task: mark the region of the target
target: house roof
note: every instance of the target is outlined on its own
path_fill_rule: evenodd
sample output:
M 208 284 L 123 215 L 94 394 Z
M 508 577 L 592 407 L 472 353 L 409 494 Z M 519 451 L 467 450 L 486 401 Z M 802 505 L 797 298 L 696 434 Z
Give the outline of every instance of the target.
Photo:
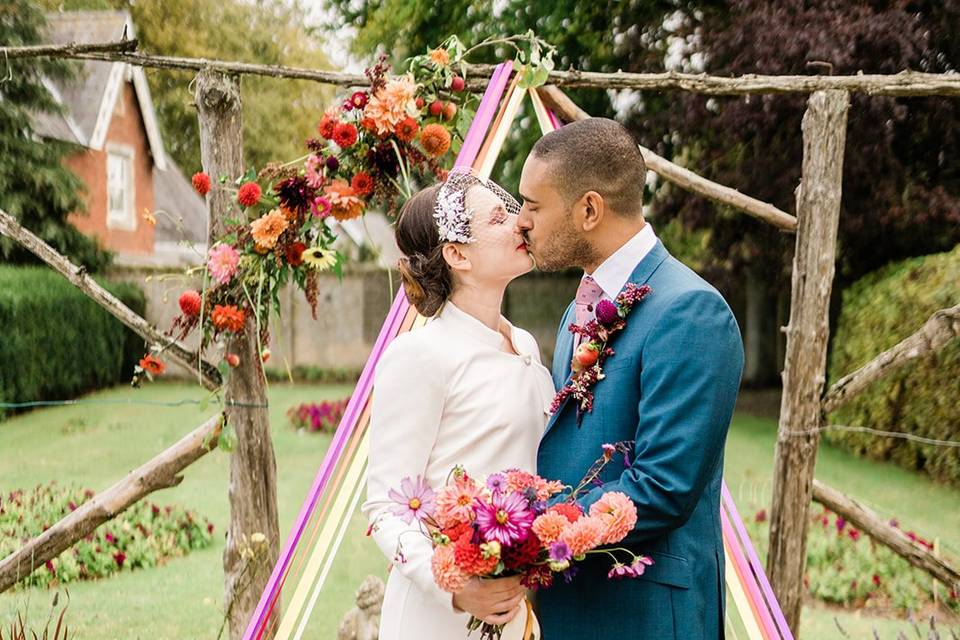
M 155 239 L 157 243 L 164 242 L 177 243 L 185 240 L 189 243 L 206 246 L 208 230 L 208 209 L 204 198 L 200 197 L 177 165 L 170 160 L 166 170 L 154 169 L 153 174 L 156 216 Z
M 85 60 L 80 63 L 80 73 L 74 78 L 63 80 L 46 80 L 50 92 L 65 106 L 65 114 L 36 114 L 35 119 L 36 132 L 44 136 L 65 140 L 98 150 L 103 148 L 115 101 L 126 80 L 133 82 L 154 163 L 161 170 L 166 168 L 167 162 L 146 77 L 142 68 L 119 62 Z M 78 11 L 47 14 L 49 43 L 55 44 L 111 42 L 136 37 L 130 13 L 123 11 Z

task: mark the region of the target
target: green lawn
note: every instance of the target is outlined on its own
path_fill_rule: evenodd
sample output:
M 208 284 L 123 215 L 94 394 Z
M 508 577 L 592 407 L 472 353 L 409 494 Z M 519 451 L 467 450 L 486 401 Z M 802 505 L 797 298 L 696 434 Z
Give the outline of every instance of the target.
M 156 569 L 125 572 L 108 580 L 70 584 L 71 604 L 68 619 L 78 638 L 215 638 L 221 621 L 223 535 L 228 519 L 228 453 L 214 452 L 190 467 L 181 486 L 153 496 L 158 503 L 179 503 L 208 517 L 216 526 L 214 546 Z M 55 479 L 101 490 L 200 423 L 207 416 L 195 407 L 160 407 L 118 404 L 79 405 L 31 412 L 0 424 L 0 492 Z M 857 459 L 826 445 L 821 449 L 817 477 L 930 537 L 939 536 L 944 547 L 956 554 L 960 545 L 960 492 L 934 485 L 923 478 L 888 465 Z M 280 532 L 286 537 L 331 437 L 297 434 L 288 426 L 285 411 L 298 402 L 340 398 L 350 393 L 348 387 L 273 384 L 270 389 L 271 417 L 278 468 Z M 730 433 L 726 461 L 727 480 L 745 518 L 769 503 L 776 421 L 738 414 Z M 365 525 L 356 515 L 311 620 L 308 637 L 333 638 L 338 619 L 349 605 L 359 582 L 369 573 L 384 574 L 386 562 L 364 534 Z M 894 638 L 898 629 L 913 637 L 906 623 L 812 606 L 805 609 L 801 637 L 815 639 L 841 637 L 834 616 L 851 638 L 869 638 L 875 625 L 883 638 Z M 139 390 L 120 388 L 92 395 L 90 399 L 170 401 L 202 395 L 196 388 L 177 384 L 153 384 Z M 32 619 L 44 619 L 51 594 L 33 589 L 0 594 L 0 625 L 8 626 L 15 611 L 29 605 Z

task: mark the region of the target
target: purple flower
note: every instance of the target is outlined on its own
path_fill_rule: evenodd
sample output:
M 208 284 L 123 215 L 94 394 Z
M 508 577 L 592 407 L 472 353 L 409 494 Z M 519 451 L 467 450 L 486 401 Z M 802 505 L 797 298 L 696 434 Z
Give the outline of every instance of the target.
M 489 476 L 486 482 L 486 486 L 493 492 L 503 492 L 506 486 L 506 478 L 504 474 L 500 473 L 496 473 Z
M 401 517 L 408 525 L 415 519 L 420 520 L 433 514 L 435 507 L 435 501 L 436 493 L 425 483 L 419 474 L 414 481 L 407 477 L 402 480 L 401 485 L 402 493 L 392 489 L 388 492 L 388 496 L 398 504 L 392 505 L 392 512 Z
M 528 537 L 535 515 L 529 508 L 529 503 L 523 495 L 515 492 L 505 493 L 494 492 L 489 504 L 479 500 L 476 509 L 477 517 L 476 522 L 481 534 L 486 541 L 496 541 L 503 545 L 508 546 L 516 542 L 523 542 Z
M 573 565 L 561 573 L 562 577 L 567 584 L 571 583 L 575 576 L 579 570 L 579 566 Z
M 617 306 L 609 300 L 604 299 L 599 302 L 596 307 L 595 314 L 597 319 L 601 324 L 606 325 L 612 324 L 619 319 L 619 311 Z
M 608 579 L 634 578 L 644 574 L 646 567 L 652 565 L 653 561 L 649 557 L 643 556 L 636 556 L 630 565 L 627 565 L 619 562 L 615 563 L 608 573 Z
M 571 551 L 567 543 L 561 540 L 557 540 L 549 545 L 549 557 L 551 561 L 558 562 L 566 561 L 571 559 L 572 555 Z
M 837 517 L 835 524 L 836 528 L 839 533 L 843 531 L 846 525 L 846 520 L 841 517 Z

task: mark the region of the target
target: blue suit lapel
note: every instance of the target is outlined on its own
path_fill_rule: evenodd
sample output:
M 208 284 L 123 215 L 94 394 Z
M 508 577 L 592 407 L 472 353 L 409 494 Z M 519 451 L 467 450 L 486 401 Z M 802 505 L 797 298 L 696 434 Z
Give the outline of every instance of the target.
M 637 285 L 646 284 L 656 270 L 670 255 L 659 239 L 650 251 L 637 265 L 628 281 Z M 563 326 L 555 349 L 555 363 L 557 358 L 562 358 L 561 362 L 565 373 L 562 383 L 558 390 L 567 384 L 573 375 L 570 365 L 573 353 L 574 335 Z M 541 440 L 549 433 L 570 402 L 567 399 L 550 418 Z M 567 313 L 561 321 L 566 322 Z

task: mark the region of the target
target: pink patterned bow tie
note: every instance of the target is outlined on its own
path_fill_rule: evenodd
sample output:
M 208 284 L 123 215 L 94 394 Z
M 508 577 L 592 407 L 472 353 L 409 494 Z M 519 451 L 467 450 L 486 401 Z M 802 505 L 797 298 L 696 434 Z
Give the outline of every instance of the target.
M 595 306 L 601 298 L 603 290 L 590 275 L 583 277 L 577 291 L 575 302 L 576 323 L 581 326 L 594 317 Z

